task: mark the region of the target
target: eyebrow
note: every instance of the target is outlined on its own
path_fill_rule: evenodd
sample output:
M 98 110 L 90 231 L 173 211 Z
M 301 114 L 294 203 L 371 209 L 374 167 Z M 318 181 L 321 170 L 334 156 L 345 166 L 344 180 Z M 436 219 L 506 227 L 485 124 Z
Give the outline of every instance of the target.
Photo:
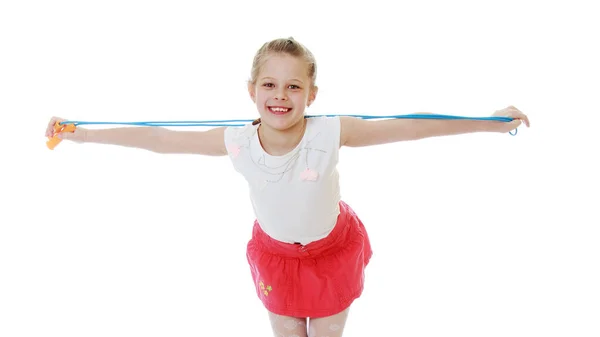
M 262 77 L 261 80 L 275 80 L 274 78 L 270 77 Z M 305 83 L 301 80 L 297 79 L 293 78 L 295 79 L 291 79 L 288 81 L 296 81 L 301 83 Z

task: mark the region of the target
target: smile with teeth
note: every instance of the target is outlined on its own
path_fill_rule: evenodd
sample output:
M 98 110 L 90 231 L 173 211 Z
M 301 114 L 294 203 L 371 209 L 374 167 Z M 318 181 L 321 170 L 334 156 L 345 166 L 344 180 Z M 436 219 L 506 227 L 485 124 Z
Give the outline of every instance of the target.
M 290 111 L 291 110 L 290 108 L 280 107 L 268 107 L 269 111 L 275 114 L 284 114 Z

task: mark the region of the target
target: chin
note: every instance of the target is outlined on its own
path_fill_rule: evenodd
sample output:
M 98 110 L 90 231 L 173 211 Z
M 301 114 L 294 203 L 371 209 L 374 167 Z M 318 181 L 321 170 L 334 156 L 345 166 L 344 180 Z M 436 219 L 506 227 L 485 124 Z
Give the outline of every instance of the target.
M 300 114 L 296 111 L 293 110 L 285 114 L 274 114 L 268 110 L 261 113 L 261 121 L 271 127 L 278 130 L 284 130 L 289 128 L 295 125 L 300 122 L 304 117 L 304 113 Z

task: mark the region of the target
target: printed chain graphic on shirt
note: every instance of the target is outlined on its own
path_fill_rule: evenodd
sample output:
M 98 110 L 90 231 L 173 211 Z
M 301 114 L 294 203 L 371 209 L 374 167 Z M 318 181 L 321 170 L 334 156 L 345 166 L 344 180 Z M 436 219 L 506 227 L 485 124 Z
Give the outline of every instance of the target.
M 264 154 L 255 161 L 253 160 L 254 164 L 267 174 L 279 176 L 278 179 L 274 180 L 267 179 L 266 183 L 275 183 L 280 181 L 286 173 L 292 169 L 294 164 L 299 158 L 301 153 L 304 152 L 305 156 L 306 166 L 305 170 L 300 173 L 300 179 L 303 181 L 315 181 L 319 178 L 319 173 L 309 167 L 308 161 L 309 153 L 312 151 L 316 151 L 324 153 L 328 152 L 320 149 L 315 149 L 310 147 L 311 142 L 313 141 L 321 135 L 319 131 L 312 139 L 307 141 L 305 145 L 296 152 L 292 156 L 288 161 L 279 167 L 269 167 L 265 162 L 265 156 Z M 242 148 L 243 147 L 235 143 L 231 144 L 227 144 L 227 148 L 231 157 L 235 159 L 239 156 Z M 256 130 L 249 137 L 247 134 L 243 142 L 248 145 L 242 146 L 250 151 L 250 140 L 255 134 Z M 283 171 L 279 172 L 269 172 L 269 170 L 273 170 L 283 168 Z M 255 157 L 250 152 L 251 158 Z

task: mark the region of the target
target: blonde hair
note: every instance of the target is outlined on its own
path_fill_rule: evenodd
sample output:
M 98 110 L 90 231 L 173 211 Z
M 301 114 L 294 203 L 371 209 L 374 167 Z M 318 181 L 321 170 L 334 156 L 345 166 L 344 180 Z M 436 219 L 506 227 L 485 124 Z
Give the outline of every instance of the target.
M 296 41 L 292 36 L 288 38 L 279 38 L 265 43 L 256 53 L 252 64 L 251 75 L 249 83 L 255 85 L 261 68 L 268 57 L 273 54 L 285 54 L 303 59 L 307 63 L 308 73 L 311 83 L 311 87 L 315 87 L 317 71 L 316 59 L 310 50 L 300 43 Z M 253 122 L 253 125 L 260 123 L 260 118 Z

